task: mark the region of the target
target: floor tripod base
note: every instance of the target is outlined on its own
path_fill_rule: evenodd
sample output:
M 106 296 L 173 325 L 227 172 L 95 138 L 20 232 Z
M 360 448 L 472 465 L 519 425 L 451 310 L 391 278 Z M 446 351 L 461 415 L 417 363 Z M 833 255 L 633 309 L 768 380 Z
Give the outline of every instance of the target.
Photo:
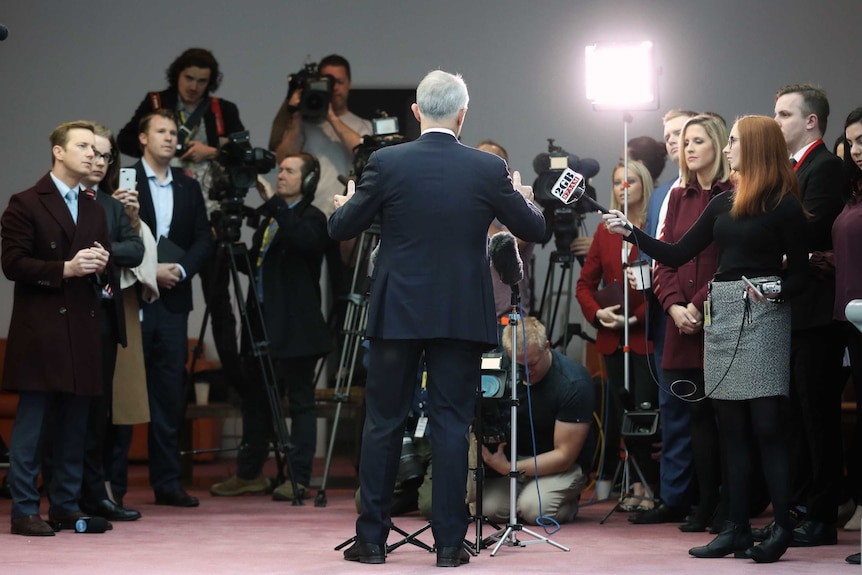
M 412 533 L 407 532 L 394 525 L 391 525 L 391 530 L 404 537 L 394 543 L 385 545 L 385 550 L 387 554 L 406 544 L 414 545 L 423 549 L 429 552 L 434 552 L 434 547 L 431 546 L 418 539 L 417 537 L 432 527 L 430 520 L 423 527 Z M 357 541 L 357 537 L 353 536 L 336 546 L 333 550 L 337 551 Z
M 549 538 L 523 527 L 521 524 L 510 524 L 502 531 L 489 537 L 489 539 L 499 540 L 490 555 L 495 556 L 501 546 L 505 545 L 513 547 L 524 547 L 530 544 L 543 543 L 547 543 L 569 553 L 570 549 Z M 526 541 L 519 540 L 517 536 L 517 532 L 523 532 L 535 538 L 534 540 Z

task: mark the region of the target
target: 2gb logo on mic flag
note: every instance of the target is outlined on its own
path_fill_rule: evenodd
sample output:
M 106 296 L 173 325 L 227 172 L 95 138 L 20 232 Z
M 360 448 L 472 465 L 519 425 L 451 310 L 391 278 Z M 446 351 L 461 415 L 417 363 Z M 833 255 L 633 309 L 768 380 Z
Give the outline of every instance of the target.
M 583 176 L 567 167 L 551 189 L 551 194 L 566 204 L 570 204 L 577 200 L 582 195 L 585 188 L 585 182 Z

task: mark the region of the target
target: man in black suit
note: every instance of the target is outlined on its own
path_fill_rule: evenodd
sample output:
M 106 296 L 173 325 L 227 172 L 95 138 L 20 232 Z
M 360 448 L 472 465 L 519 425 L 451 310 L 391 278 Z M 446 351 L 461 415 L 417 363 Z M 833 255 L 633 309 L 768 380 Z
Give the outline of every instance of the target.
M 159 260 L 156 277 L 161 296 L 155 302 L 143 305 L 142 333 L 151 419 L 148 436 L 150 483 L 154 491 L 156 504 L 193 508 L 199 501 L 185 492 L 180 485 L 179 435 L 185 399 L 184 392 L 185 366 L 188 354 L 188 316 L 193 306 L 191 278 L 201 270 L 212 250 L 212 237 L 198 183 L 180 170 L 170 166 L 177 140 L 177 124 L 172 110 L 160 109 L 141 119 L 139 139 L 144 155 L 136 165 L 141 218 L 153 231 L 159 245 Z
M 116 183 L 118 151 L 114 143 L 111 130 L 95 122 L 95 155 L 92 172 L 82 180 L 82 185 L 95 193 L 95 198 L 105 211 L 112 248 L 108 276 L 110 289 L 103 292 L 102 307 L 102 367 L 103 393 L 92 400 L 89 413 L 80 506 L 83 512 L 115 521 L 131 521 L 142 517 L 139 511 L 126 508 L 110 500 L 105 486 L 106 474 L 105 441 L 113 427 L 111 421 L 114 370 L 117 356 L 117 344 L 126 346 L 126 328 L 122 289 L 120 285 L 120 270 L 124 267 L 135 267 L 141 263 L 144 253 L 144 243 L 132 227 L 138 225 L 136 192 L 124 190 L 124 194 L 134 194 L 130 209 L 125 208 L 122 202 L 112 197 Z M 136 221 L 131 223 L 127 210 L 134 215 Z M 112 451 L 112 441 L 107 453 Z
M 418 141 L 378 149 L 371 157 L 356 188 L 351 181 L 346 196 L 335 196 L 336 210 L 328 222 L 329 234 L 338 241 L 355 237 L 380 217 L 381 243 L 372 278 L 366 335 L 370 341 L 365 423 L 360 464 L 361 512 L 356 523 L 357 542 L 343 553 L 346 560 L 373 563 L 385 563 L 385 545 L 389 530 L 393 487 L 401 450 L 404 424 L 414 395 L 417 368 L 424 353 L 428 377 L 428 425 L 434 461 L 447 464 L 435 466 L 432 493 L 433 533 L 437 546 L 437 566 L 454 567 L 470 560 L 463 546 L 468 517 L 465 501 L 469 425 L 472 419 L 476 387 L 481 379 L 481 353 L 497 345 L 497 330 L 487 250 L 487 231 L 494 217 L 524 241 L 540 241 L 546 228 L 541 212 L 532 202 L 532 189 L 520 186 L 520 174 L 516 171 L 510 179 L 504 160 L 461 144 L 457 141 L 467 109 L 468 93 L 462 78 L 439 70 L 429 73 L 418 86 L 413 112 L 423 131 Z
M 118 134 L 119 149 L 125 154 L 140 159 L 142 153 L 138 139 L 140 119 L 156 110 L 163 109 L 175 111 L 178 117 L 177 155 L 172 159 L 171 166 L 182 169 L 199 183 L 208 216 L 213 224 L 220 215 L 218 200 L 209 196 L 216 168 L 213 164 L 229 135 L 245 130 L 235 103 L 211 95 L 218 89 L 222 78 L 218 62 L 210 51 L 200 48 L 189 48 L 173 61 L 167 71 L 168 89 L 147 94 L 129 121 Z M 210 310 L 213 339 L 224 371 L 231 385 L 239 390 L 242 379 L 237 340 L 237 328 L 229 291 L 229 264 L 225 259 L 217 263 L 215 251 L 200 273 L 205 301 Z
M 258 210 L 263 218 L 254 235 L 249 257 L 258 293 L 249 292 L 248 307 L 256 338 L 263 338 L 256 321 L 262 314 L 279 389 L 287 391 L 291 424 L 290 472 L 298 485 L 300 498 L 307 493 L 317 438 L 314 391 L 314 372 L 317 360 L 332 350 L 332 336 L 321 311 L 320 275 L 323 256 L 328 240 L 325 215 L 312 204 L 320 170 L 317 160 L 308 153 L 286 155 L 279 165 L 277 193 L 260 177 L 258 188 L 264 203 Z M 243 436 L 236 475 L 211 487 L 211 494 L 218 496 L 231 496 L 266 491 L 269 482 L 261 474 L 273 434 L 271 414 L 267 394 L 257 360 L 251 353 L 250 343 L 245 337 L 243 347 L 247 360 L 248 385 L 243 396 Z M 294 501 L 292 483 L 287 481 L 273 491 L 273 500 Z
M 824 90 L 808 84 L 783 86 L 776 94 L 775 119 L 781 127 L 799 182 L 803 205 L 810 214 L 806 231 L 811 255 L 806 289 L 803 294 L 792 299 L 791 384 L 790 390 L 792 442 L 791 447 L 793 466 L 791 499 L 805 507 L 805 518 L 793 532 L 794 546 L 832 545 L 837 542 L 836 521 L 842 469 L 840 428 L 841 395 L 844 383 L 840 375 L 844 346 L 841 333 L 832 318 L 835 293 L 834 277 L 822 273 L 816 264 L 821 253 L 832 250 L 831 226 L 843 207 L 840 192 L 842 163 L 823 143 L 822 137 L 826 130 L 829 106 Z

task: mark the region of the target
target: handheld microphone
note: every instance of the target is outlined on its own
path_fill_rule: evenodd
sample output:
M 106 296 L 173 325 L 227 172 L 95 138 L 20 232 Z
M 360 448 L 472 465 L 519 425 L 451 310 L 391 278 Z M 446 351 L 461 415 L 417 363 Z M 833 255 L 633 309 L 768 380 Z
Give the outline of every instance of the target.
M 567 168 L 563 172 L 551 189 L 551 195 L 568 205 L 573 203 L 582 202 L 586 204 L 591 208 L 604 214 L 610 213 L 609 211 L 594 200 L 586 193 L 586 180 L 584 176 L 572 170 Z M 633 231 L 630 223 L 626 223 L 624 227 L 630 231 Z
M 93 517 L 82 517 L 77 520 L 75 524 L 75 533 L 103 533 L 110 529 L 110 523 L 102 517 L 95 516 Z
M 5 40 L 8 36 L 8 28 L 0 23 L 0 41 L 1 41 Z
M 492 265 L 503 283 L 510 286 L 516 286 L 524 277 L 523 263 L 518 251 L 517 243 L 514 236 L 509 232 L 504 231 L 494 234 L 491 238 L 489 244 L 489 253 Z

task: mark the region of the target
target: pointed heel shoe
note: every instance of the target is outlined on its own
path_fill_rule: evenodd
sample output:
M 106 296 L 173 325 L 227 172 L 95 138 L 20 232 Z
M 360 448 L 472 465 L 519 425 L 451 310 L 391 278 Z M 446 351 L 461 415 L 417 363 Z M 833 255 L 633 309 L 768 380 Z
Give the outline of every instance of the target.
M 696 547 L 689 550 L 689 554 L 695 557 L 702 558 L 718 558 L 733 554 L 735 558 L 743 558 L 747 557 L 746 552 L 753 544 L 750 526 L 749 524 L 736 524 L 726 520 L 720 534 L 716 537 L 706 546 Z

